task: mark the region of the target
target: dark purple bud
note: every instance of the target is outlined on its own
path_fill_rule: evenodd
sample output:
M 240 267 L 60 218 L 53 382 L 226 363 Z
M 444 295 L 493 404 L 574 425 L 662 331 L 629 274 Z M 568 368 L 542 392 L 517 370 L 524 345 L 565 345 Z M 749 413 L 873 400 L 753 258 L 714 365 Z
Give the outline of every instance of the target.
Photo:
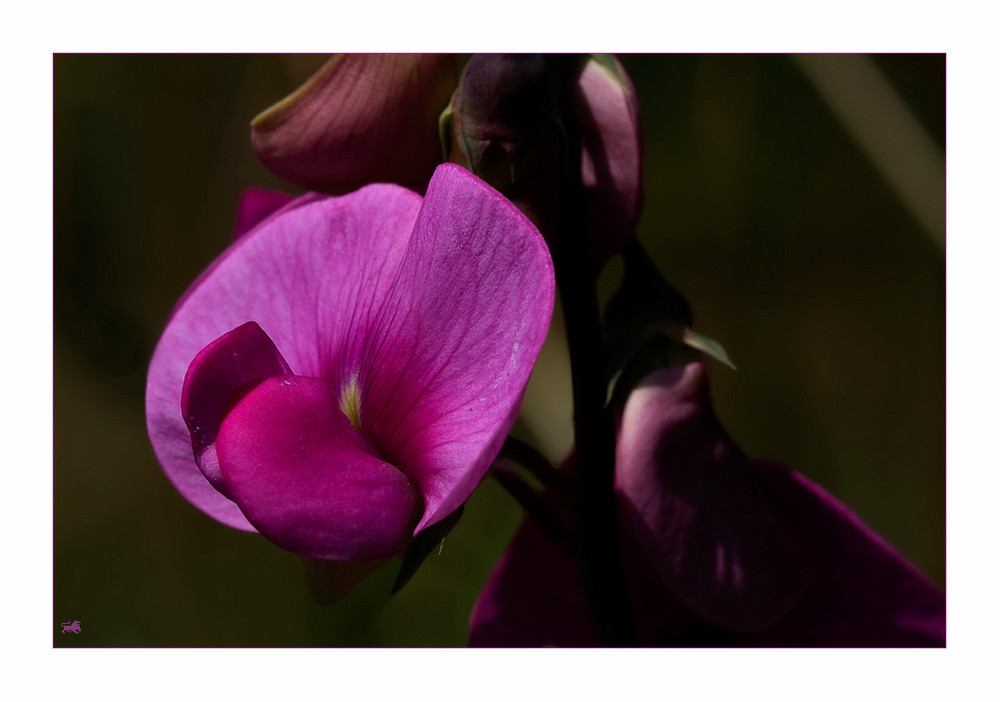
M 473 172 L 491 182 L 496 178 L 514 180 L 517 171 L 540 128 L 553 114 L 553 95 L 550 66 L 545 57 L 533 54 L 476 54 L 471 57 L 464 70 L 452 99 L 456 144 L 465 156 Z

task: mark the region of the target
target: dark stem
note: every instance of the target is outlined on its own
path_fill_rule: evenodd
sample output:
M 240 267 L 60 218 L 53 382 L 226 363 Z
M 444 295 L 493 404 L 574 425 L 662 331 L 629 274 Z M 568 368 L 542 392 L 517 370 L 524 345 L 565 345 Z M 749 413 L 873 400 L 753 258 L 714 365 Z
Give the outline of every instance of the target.
M 573 498 L 573 487 L 569 479 L 555 468 L 536 448 L 525 442 L 512 436 L 508 436 L 500 451 L 500 457 L 513 461 L 524 467 L 537 479 L 541 482 L 543 487 L 548 491 L 562 504 L 568 504 Z
M 612 416 L 606 406 L 606 360 L 603 345 L 597 289 L 598 268 L 590 259 L 590 244 L 584 216 L 584 194 L 580 177 L 580 147 L 578 135 L 568 134 L 566 158 L 563 169 L 558 229 L 553 253 L 557 283 L 561 294 L 570 359 L 573 396 L 573 419 L 579 494 L 574 506 L 579 546 L 579 565 L 583 594 L 601 643 L 610 646 L 635 645 L 635 637 L 618 538 L 617 513 L 614 489 L 615 437 Z M 563 86 L 572 86 L 583 64 L 579 58 L 571 58 L 562 63 Z
M 579 244 L 575 246 L 560 246 L 562 255 L 556 269 L 563 303 L 570 359 L 573 395 L 573 419 L 579 489 L 575 518 L 579 542 L 579 561 L 583 593 L 601 642 L 610 646 L 631 645 L 635 640 L 618 539 L 617 512 L 613 486 L 615 453 L 615 439 L 612 419 L 605 407 L 604 362 L 601 339 L 595 276 L 586 261 L 572 261 L 571 251 L 585 251 L 586 247 Z
M 598 269 L 590 259 L 591 247 L 584 215 L 584 196 L 581 178 L 582 143 L 573 120 L 563 120 L 557 111 L 541 110 L 553 120 L 538 138 L 555 139 L 537 155 L 535 179 L 530 178 L 530 169 L 521 175 L 522 181 L 509 183 L 505 193 L 537 223 L 550 247 L 563 306 L 571 366 L 578 489 L 572 504 L 577 536 L 582 593 L 601 644 L 611 647 L 636 644 L 618 539 L 614 480 L 615 436 L 611 414 L 606 408 L 606 368 L 596 287 Z M 552 107 L 577 105 L 579 79 L 587 58 L 579 55 L 547 55 L 546 68 L 552 80 Z

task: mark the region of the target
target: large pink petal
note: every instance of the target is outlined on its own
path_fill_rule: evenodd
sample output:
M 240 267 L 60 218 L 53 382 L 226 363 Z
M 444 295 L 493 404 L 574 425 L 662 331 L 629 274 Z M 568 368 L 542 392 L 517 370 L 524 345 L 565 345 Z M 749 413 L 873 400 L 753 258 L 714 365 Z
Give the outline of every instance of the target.
M 168 316 L 168 322 L 183 305 L 189 295 L 200 286 L 203 281 L 212 275 L 216 267 L 222 263 L 236 248 L 235 244 L 242 238 L 271 218 L 279 215 L 283 215 L 289 211 L 309 204 L 325 196 L 310 193 L 294 199 L 266 214 L 262 211 L 250 212 L 243 212 L 244 205 L 242 198 L 237 213 L 237 222 L 233 232 L 232 241 L 233 245 L 228 248 L 206 267 L 188 287 L 175 304 Z M 251 200 L 255 200 L 257 196 L 251 196 Z M 262 218 L 256 221 L 257 216 Z
M 418 529 L 434 523 L 458 507 L 474 489 L 497 454 L 513 422 L 531 370 L 548 328 L 554 298 L 554 276 L 549 251 L 536 228 L 500 194 L 461 167 L 446 163 L 439 167 L 430 185 L 394 286 L 374 329 L 361 376 L 361 428 L 385 456 L 418 483 L 427 507 Z
M 252 143 L 263 163 L 278 176 L 303 187 L 337 194 L 347 192 L 370 182 L 395 182 L 422 192 L 442 156 L 437 123 L 459 78 L 456 56 L 428 54 L 344 54 L 332 58 L 298 90 L 257 117 L 252 124 Z
M 624 69 L 615 57 L 607 56 L 607 66 L 591 58 L 585 66 L 572 97 L 572 119 L 581 136 L 582 146 L 581 175 L 585 194 L 585 218 L 588 242 L 594 260 L 603 261 L 618 252 L 634 234 L 642 202 L 642 152 L 638 102 L 634 88 Z
M 353 382 L 373 315 L 378 311 L 394 277 L 421 203 L 418 194 L 393 185 L 372 185 L 348 196 L 333 199 L 306 195 L 273 214 L 223 253 L 185 294 L 176 307 L 155 350 L 148 373 L 146 402 L 147 424 L 153 448 L 169 479 L 190 502 L 221 522 L 242 529 L 253 530 L 237 506 L 212 487 L 195 464 L 190 435 L 181 412 L 182 384 L 192 360 L 211 342 L 246 322 L 255 321 L 272 340 L 294 374 L 325 378 L 338 393 Z
M 242 398 L 224 419 L 217 440 L 219 465 L 236 503 L 259 532 L 280 547 L 309 558 L 340 561 L 368 561 L 394 556 L 403 550 L 422 511 L 420 495 L 401 471 L 377 457 L 341 410 L 334 390 L 322 379 L 287 376 L 267 379 Z

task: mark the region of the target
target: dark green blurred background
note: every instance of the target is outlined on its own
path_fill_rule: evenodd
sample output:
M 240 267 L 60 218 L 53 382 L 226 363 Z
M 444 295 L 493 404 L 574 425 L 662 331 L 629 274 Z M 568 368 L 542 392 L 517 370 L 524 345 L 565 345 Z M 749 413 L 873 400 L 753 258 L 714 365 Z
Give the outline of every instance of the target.
M 163 476 L 145 435 L 144 398 L 146 365 L 172 304 L 192 280 L 228 244 L 239 193 L 252 184 L 290 189 L 264 169 L 250 148 L 248 123 L 255 114 L 292 90 L 318 63 L 314 56 L 54 56 L 55 237 L 54 370 L 54 643 L 75 646 L 462 646 L 474 597 L 521 519 L 520 509 L 490 478 L 474 493 L 458 526 L 399 596 L 387 598 L 397 566 L 384 567 L 336 607 L 321 607 L 308 600 L 298 559 L 258 537 L 223 527 L 187 504 Z M 737 440 L 751 456 L 783 460 L 837 495 L 943 588 L 945 579 L 945 275 L 943 246 L 933 244 L 792 59 L 782 56 L 684 56 L 623 56 L 640 98 L 644 131 L 646 208 L 639 234 L 664 273 L 692 301 L 697 329 L 722 341 L 740 370 L 711 365 L 716 409 Z M 945 132 L 945 56 L 908 55 L 871 57 L 942 151 Z M 533 432 L 555 460 L 570 443 L 567 377 L 558 337 L 552 339 L 528 391 L 524 432 Z M 58 621 L 82 620 L 81 635 L 59 635 Z

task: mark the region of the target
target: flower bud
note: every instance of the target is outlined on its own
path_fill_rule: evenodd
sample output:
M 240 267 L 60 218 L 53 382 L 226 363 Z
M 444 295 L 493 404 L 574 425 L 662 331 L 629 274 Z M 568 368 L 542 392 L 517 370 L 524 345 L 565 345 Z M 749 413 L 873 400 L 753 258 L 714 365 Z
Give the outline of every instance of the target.
M 467 160 L 471 170 L 488 181 L 509 179 L 513 181 L 541 126 L 549 120 L 553 112 L 553 104 L 550 75 L 546 59 L 542 55 L 501 54 L 478 54 L 471 57 L 463 72 L 451 103 L 454 119 L 454 132 L 456 144 Z
M 522 211 L 539 229 L 552 250 L 559 225 L 564 165 L 564 140 L 558 118 L 555 96 L 556 67 L 553 60 L 539 55 L 484 55 L 473 55 L 465 67 L 449 107 L 442 116 L 440 130 L 446 158 L 469 169 L 498 190 Z

